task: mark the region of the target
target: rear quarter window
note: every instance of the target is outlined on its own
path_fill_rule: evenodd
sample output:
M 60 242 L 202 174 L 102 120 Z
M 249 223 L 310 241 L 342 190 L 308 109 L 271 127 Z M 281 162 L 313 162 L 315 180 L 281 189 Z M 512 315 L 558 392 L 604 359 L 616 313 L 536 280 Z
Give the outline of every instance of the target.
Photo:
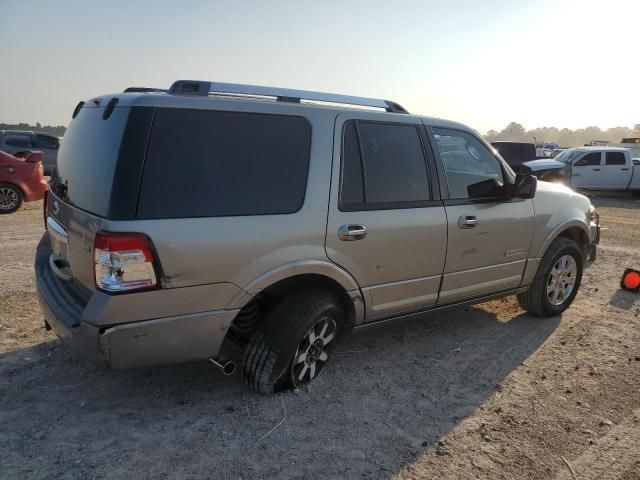
M 153 122 L 142 178 L 137 217 L 143 219 L 283 214 L 297 212 L 304 204 L 310 152 L 311 126 L 304 117 L 186 109 L 158 109 Z

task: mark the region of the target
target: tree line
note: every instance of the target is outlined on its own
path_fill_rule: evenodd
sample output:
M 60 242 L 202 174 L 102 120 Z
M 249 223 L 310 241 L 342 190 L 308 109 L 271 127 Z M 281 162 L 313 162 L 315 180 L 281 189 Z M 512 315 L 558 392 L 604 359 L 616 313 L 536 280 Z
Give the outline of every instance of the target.
M 556 143 L 563 147 L 569 147 L 582 146 L 593 141 L 606 141 L 615 143 L 619 143 L 623 138 L 636 137 L 640 137 L 640 124 L 636 124 L 633 128 L 625 127 L 614 127 L 606 130 L 602 130 L 598 127 L 592 126 L 582 129 L 572 130 L 566 128 L 560 129 L 553 127 L 544 127 L 527 130 L 520 124 L 516 122 L 511 122 L 507 127 L 500 131 L 490 130 L 486 133 L 485 138 L 489 141 L 504 140 L 513 141 L 528 142 L 533 143 L 535 138 L 538 142 L 552 143 Z
M 0 130 L 22 130 L 38 132 L 47 133 L 60 137 L 62 137 L 66 131 L 66 126 L 51 126 L 47 125 L 43 126 L 39 122 L 35 125 L 31 125 L 26 123 L 12 124 L 0 123 Z

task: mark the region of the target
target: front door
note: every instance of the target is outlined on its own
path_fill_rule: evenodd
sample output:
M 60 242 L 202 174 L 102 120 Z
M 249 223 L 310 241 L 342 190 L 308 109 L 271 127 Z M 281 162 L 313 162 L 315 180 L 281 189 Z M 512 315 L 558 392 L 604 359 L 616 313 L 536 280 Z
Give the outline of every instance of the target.
M 444 200 L 447 217 L 448 245 L 443 280 L 438 303 L 443 305 L 512 289 L 520 286 L 532 239 L 534 224 L 533 200 L 507 199 L 501 187 L 505 173 L 502 164 L 482 141 L 470 132 L 445 128 L 433 128 L 437 150 L 442 162 L 449 199 Z
M 589 152 L 579 158 L 573 163 L 571 177 L 571 184 L 573 187 L 584 188 L 599 188 L 601 185 L 601 176 L 602 172 L 601 168 L 602 156 L 602 152 Z
M 339 114 L 336 121 L 330 208 L 327 225 L 326 250 L 330 259 L 348 271 L 356 279 L 364 294 L 367 321 L 426 308 L 436 303 L 446 252 L 446 217 L 437 187 L 432 156 L 424 129 L 418 118 L 388 113 L 355 112 Z

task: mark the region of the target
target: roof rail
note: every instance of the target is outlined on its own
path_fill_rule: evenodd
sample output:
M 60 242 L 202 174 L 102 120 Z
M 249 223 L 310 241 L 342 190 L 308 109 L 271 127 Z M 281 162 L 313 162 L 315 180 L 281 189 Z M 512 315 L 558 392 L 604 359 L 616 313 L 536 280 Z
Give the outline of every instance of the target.
M 272 97 L 277 101 L 299 103 L 304 100 L 327 103 L 354 105 L 382 109 L 388 112 L 408 114 L 402 106 L 394 102 L 385 100 L 328 93 L 251 85 L 203 81 L 179 80 L 173 83 L 167 93 L 177 95 L 186 95 L 205 96 L 214 95 Z
M 129 87 L 125 89 L 123 93 L 139 93 L 158 92 L 167 92 L 167 90 L 165 89 L 161 89 L 149 87 Z

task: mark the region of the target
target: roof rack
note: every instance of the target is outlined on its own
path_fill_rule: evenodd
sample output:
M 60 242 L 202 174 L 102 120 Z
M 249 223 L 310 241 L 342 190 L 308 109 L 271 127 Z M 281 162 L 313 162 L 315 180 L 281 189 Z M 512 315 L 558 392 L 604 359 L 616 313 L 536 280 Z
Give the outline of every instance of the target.
M 407 110 L 397 103 L 386 100 L 310 91 L 250 85 L 204 81 L 179 80 L 174 82 L 168 91 L 169 94 L 180 95 L 206 96 L 213 95 L 271 97 L 277 101 L 299 103 L 303 100 L 326 103 L 354 105 L 382 109 L 388 112 L 409 114 Z
M 140 93 L 159 92 L 167 92 L 167 90 L 166 89 L 162 89 L 147 87 L 129 87 L 125 89 L 123 93 Z

